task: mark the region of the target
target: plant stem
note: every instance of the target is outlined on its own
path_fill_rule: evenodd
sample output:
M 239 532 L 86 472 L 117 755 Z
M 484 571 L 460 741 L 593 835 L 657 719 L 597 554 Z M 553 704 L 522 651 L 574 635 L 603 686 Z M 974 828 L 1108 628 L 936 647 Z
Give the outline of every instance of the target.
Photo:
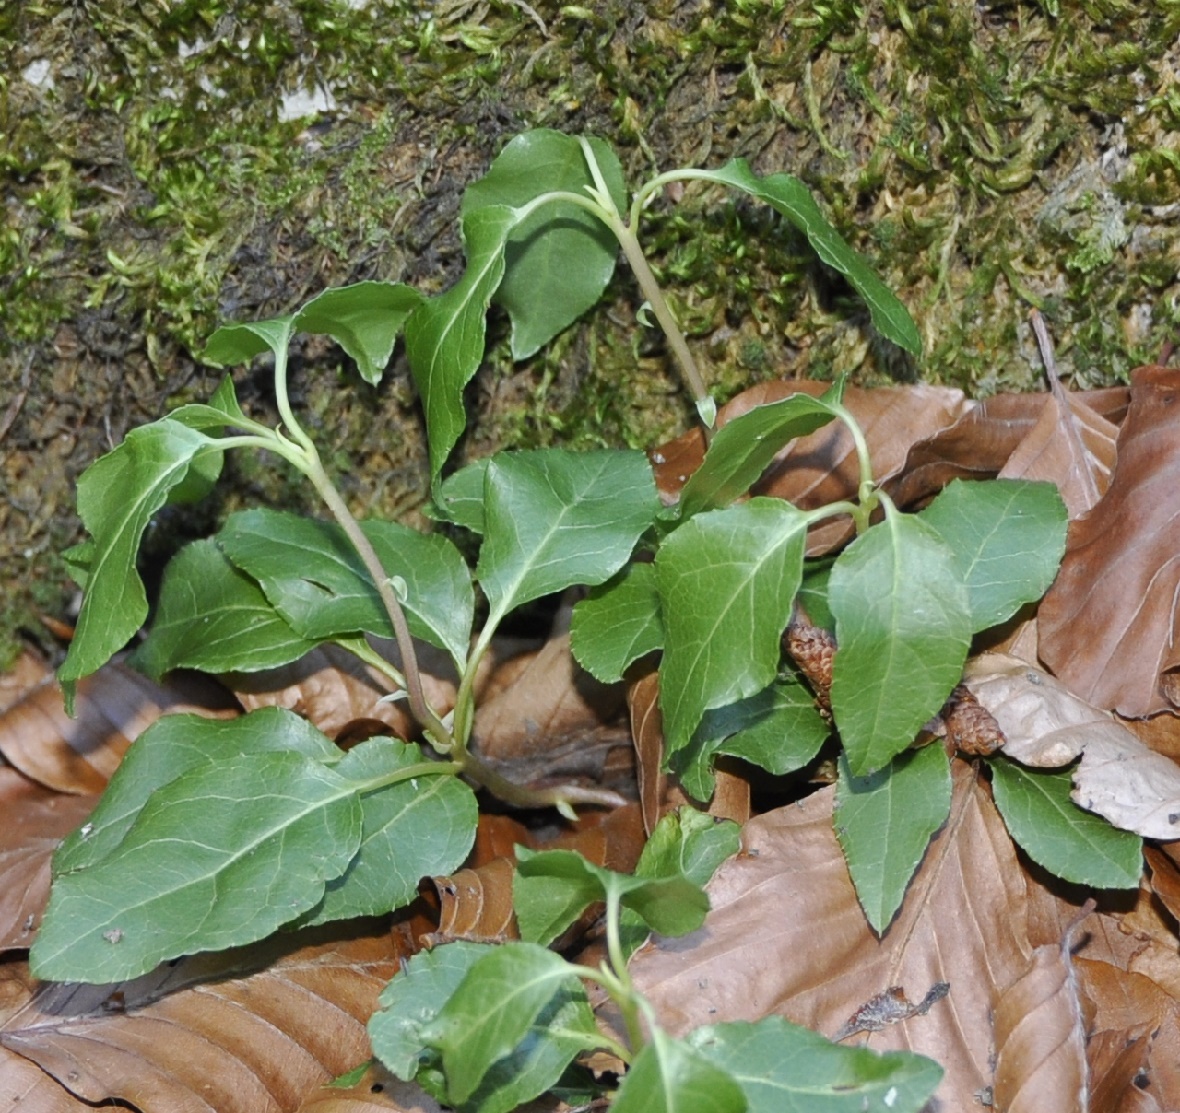
M 326 473 L 314 446 L 308 442 L 305 473 L 355 548 L 373 580 L 392 627 L 401 657 L 410 711 L 422 727 L 431 743 L 440 752 L 449 752 L 454 746 L 454 737 L 425 698 L 420 668 L 404 611 L 374 549 Z

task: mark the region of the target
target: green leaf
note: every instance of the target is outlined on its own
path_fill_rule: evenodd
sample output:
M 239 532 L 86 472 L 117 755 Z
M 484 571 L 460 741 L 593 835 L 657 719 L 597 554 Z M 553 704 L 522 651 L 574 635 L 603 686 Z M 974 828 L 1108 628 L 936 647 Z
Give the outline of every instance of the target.
M 829 583 L 832 566 L 832 560 L 810 561 L 805 566 L 803 579 L 798 594 L 798 602 L 812 623 L 829 630 L 834 630 L 835 622 L 828 605 Z
M 366 281 L 347 286 L 327 289 L 306 303 L 294 319 L 294 330 L 330 335 L 356 362 L 363 378 L 373 386 L 379 382 L 392 353 L 396 338 L 409 316 L 424 300 L 419 291 L 403 284 L 374 281 Z
M 532 1032 L 536 1021 L 559 994 L 586 1004 L 581 1016 L 582 1031 L 577 1033 L 576 1044 L 551 1082 L 580 1049 L 597 1046 L 599 1039 L 581 984 L 570 965 L 560 956 L 532 943 L 509 943 L 496 948 L 475 963 L 424 1035 L 427 1042 L 440 1050 L 451 1104 L 463 1104 L 473 1095 L 495 1063 L 514 1053 Z M 574 1017 L 575 1033 L 580 1018 Z
M 665 649 L 660 671 L 660 703 L 669 754 L 687 746 L 705 711 L 730 704 L 765 689 L 775 677 L 781 655 L 780 639 L 788 621 L 801 576 L 807 517 L 783 500 L 760 498 L 733 507 L 699 514 L 670 534 L 657 555 L 655 565 L 665 629 Z
M 706 712 L 689 745 L 674 755 L 671 764 L 679 775 L 682 787 L 696 799 L 708 800 L 714 790 L 713 759 L 718 753 L 741 758 L 777 776 L 800 769 L 813 759 L 830 733 L 830 727 L 817 710 L 813 694 L 796 678 L 788 676 L 754 695 L 722 708 Z
M 416 954 L 410 958 L 403 973 L 396 975 L 384 988 L 379 999 L 380 1008 L 369 1021 L 368 1029 L 374 1053 L 395 1075 L 405 1081 L 412 1081 L 423 1066 L 438 1068 L 438 1056 L 422 1037 L 435 1021 L 440 1011 L 478 960 L 493 951 L 493 945 L 457 941 Z
M 118 846 L 153 792 L 194 768 L 225 762 L 240 755 L 293 752 L 329 765 L 343 756 L 334 743 L 304 719 L 289 710 L 269 707 L 230 720 L 210 719 L 194 714 L 172 714 L 157 720 L 138 737 L 123 759 L 94 811 L 83 825 L 61 842 L 53 858 L 54 877 L 94 866 Z
M 991 760 L 995 802 L 1013 838 L 1032 859 L 1058 877 L 1076 884 L 1097 888 L 1137 888 L 1142 872 L 1142 838 L 1115 827 L 1103 818 L 1079 807 L 1070 797 L 1072 775 L 1069 769 L 1033 770 L 1003 757 Z
M 646 654 L 662 647 L 664 636 L 654 566 L 649 563 L 632 563 L 613 579 L 592 589 L 587 597 L 574 606 L 570 633 L 572 653 L 580 665 L 599 680 L 609 684 L 620 680 L 630 664 Z
M 913 515 L 902 515 L 888 505 L 885 521 L 870 528 L 837 557 L 829 580 L 829 606 L 835 619 L 838 650 L 835 656 L 831 697 L 835 721 L 845 747 L 851 771 L 859 777 L 878 769 L 910 745 L 921 726 L 936 713 L 961 677 L 972 629 L 969 601 L 952 552 L 933 529 Z
M 248 362 L 261 353 L 269 351 L 278 359 L 283 359 L 294 331 L 295 316 L 289 315 L 265 321 L 235 323 L 223 326 L 216 331 L 209 340 L 202 356 L 203 361 L 220 366 L 234 365 Z
M 645 845 L 635 869 L 635 877 L 652 880 L 683 878 L 703 889 L 719 866 L 740 849 L 740 827 L 731 821 L 720 821 L 691 807 L 684 806 L 662 817 Z M 649 926 L 634 909 L 623 908 L 620 918 L 620 938 L 624 955 L 628 957 L 643 944 L 650 932 Z
M 487 306 L 504 273 L 505 240 L 520 218 L 515 208 L 488 205 L 464 216 L 462 230 L 468 266 L 462 278 L 450 290 L 424 303 L 406 322 L 406 348 L 411 371 L 422 401 L 428 432 L 432 481 L 437 479 L 442 467 L 467 424 L 462 391 L 479 366 L 484 354 Z
M 474 792 L 459 778 L 447 772 L 425 773 L 373 790 L 367 786 L 426 761 L 418 746 L 389 738 L 374 738 L 351 749 L 335 768 L 340 776 L 357 784 L 363 812 L 363 832 L 358 852 L 344 873 L 327 885 L 322 902 L 305 922 L 316 924 L 343 918 L 382 914 L 404 906 L 416 898 L 421 877 L 447 875 L 461 866 L 474 841 L 478 810 Z
M 485 457 L 473 462 L 451 475 L 435 488 L 432 512 L 437 519 L 454 523 L 482 536 L 485 531 L 485 483 L 489 458 Z
M 590 904 L 613 897 L 624 908 L 631 909 L 652 929 L 667 935 L 682 935 L 699 927 L 708 909 L 708 900 L 701 887 L 681 875 L 647 878 L 622 874 L 594 865 L 574 851 L 558 850 L 535 852 L 517 846 L 517 874 L 514 884 L 514 905 L 522 939 L 547 944 L 557 938 Z
M 650 1041 L 642 1048 L 624 1079 L 610 1108 L 613 1113 L 745 1113 L 747 1101 L 742 1089 L 728 1069 L 704 1056 L 684 1041 L 674 1039 L 656 1027 Z
M 238 402 L 232 378 L 227 375 L 207 402 L 182 405 L 169 414 L 170 418 L 199 431 L 219 430 L 229 428 L 271 431 L 246 417 Z
M 299 636 L 275 609 L 255 581 L 232 565 L 213 539 L 207 539 L 187 545 L 169 562 L 163 579 L 157 610 L 148 638 L 134 653 L 130 663 L 157 679 L 172 669 L 184 667 L 214 673 L 230 671 L 248 672 L 277 667 L 300 658 L 319 643 Z
M 874 325 L 882 335 L 914 355 L 921 355 L 921 336 L 906 308 L 871 269 L 861 256 L 852 249 L 827 220 L 809 190 L 799 179 L 781 172 L 761 179 L 753 173 L 745 159 L 734 159 L 716 171 L 692 171 L 691 178 L 718 182 L 738 188 L 770 205 L 784 216 L 807 237 L 809 243 L 823 262 L 843 275 L 866 302 Z
M 687 517 L 706 509 L 723 508 L 747 492 L 769 465 L 777 453 L 791 441 L 820 429 L 838 415 L 833 406 L 841 401 L 844 383 L 840 379 L 820 399 L 799 392 L 777 402 L 758 406 L 729 422 L 717 431 L 700 466 L 689 478 L 680 494 L 679 505 L 682 516 Z
M 920 1113 L 932 1095 L 943 1075 L 942 1068 L 932 1060 L 907 1052 L 878 1052 L 863 1048 L 836 1045 L 814 1032 L 774 1015 L 755 1022 L 730 1022 L 696 1029 L 687 1039 L 694 1049 L 729 1072 L 741 1087 L 748 1102 L 749 1113 Z
M 488 463 L 485 485 L 486 531 L 476 574 L 491 607 L 490 624 L 495 625 L 514 607 L 575 584 L 599 585 L 625 565 L 639 537 L 652 524 L 659 507 L 650 465 L 642 452 L 612 450 L 579 452 L 552 449 L 495 455 Z
M 954 479 L 919 516 L 936 530 L 952 551 L 961 577 L 968 590 L 973 632 L 997 625 L 1012 616 L 1022 604 L 1040 599 L 1055 577 L 1065 549 L 1068 512 L 1055 484 L 1017 480 L 970 482 Z
M 856 891 L 869 923 L 879 935 L 886 929 L 902 902 L 908 884 L 921 861 L 931 837 L 946 822 L 951 806 L 951 780 L 947 755 L 940 745 L 935 744 L 896 756 L 890 764 L 864 777 L 851 774 L 846 757 L 840 754 L 834 823 Z
M 358 554 L 340 526 L 283 512 L 255 509 L 232 514 L 216 539 L 232 563 L 256 580 L 274 607 L 302 638 L 323 640 L 364 632 L 391 638 L 392 627 L 374 583 Z M 406 584 L 405 598 L 401 600 L 412 634 L 449 653 L 461 671 L 467 654 L 474 609 L 474 594 L 468 569 L 455 546 L 443 536 L 423 534 L 397 523 L 375 520 L 361 523 L 361 530 L 372 544 L 388 577 L 400 577 Z
M 492 1064 L 474 1093 L 463 1106 L 464 1113 L 510 1113 L 557 1086 L 576 1055 L 602 1043 L 584 990 L 563 986 L 537 1016 L 518 1045 L 511 1053 Z
M 59 671 L 59 679 L 67 685 L 97 670 L 132 637 L 148 614 L 146 591 L 135 566 L 140 540 L 153 515 L 165 505 L 171 492 L 182 484 L 204 455 L 222 452 L 217 440 L 169 418 L 132 430 L 116 449 L 100 458 L 81 476 L 78 486 L 78 510 L 95 543 L 90 555 L 87 589 L 68 655 Z
M 215 950 L 257 941 L 317 903 L 323 895 L 325 882 L 341 874 L 356 852 L 361 836 L 361 808 L 352 784 L 316 760 L 294 752 L 243 755 L 193 768 L 154 793 L 116 848 L 92 866 L 58 876 L 29 962 L 39 978 L 103 983 L 138 977 L 167 959 L 202 950 Z
M 596 216 L 569 202 L 546 203 L 513 229 L 506 248 L 506 273 L 494 297 L 507 311 L 512 325 L 511 346 L 515 361 L 531 356 L 598 301 L 614 271 L 619 246 L 613 234 Z M 488 174 L 468 187 L 463 200 L 463 217 L 487 206 L 522 207 L 544 193 L 567 192 L 587 197 L 586 187 L 595 185 L 579 139 L 553 130 L 538 129 L 516 136 L 493 162 Z M 626 194 L 620 162 L 607 144 L 598 138 L 588 138 L 617 210 L 626 207 Z

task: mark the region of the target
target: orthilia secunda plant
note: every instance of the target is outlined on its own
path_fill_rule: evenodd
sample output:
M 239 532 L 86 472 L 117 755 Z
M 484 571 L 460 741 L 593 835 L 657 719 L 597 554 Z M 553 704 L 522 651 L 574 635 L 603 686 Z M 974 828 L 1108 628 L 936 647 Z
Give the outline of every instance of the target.
M 75 637 L 59 674 L 67 693 L 132 639 L 149 613 L 135 558 L 144 531 L 160 508 L 205 496 L 230 449 L 271 453 L 307 479 L 329 513 L 322 521 L 260 507 L 232 514 L 215 536 L 187 545 L 168 564 L 151 628 L 131 660 L 154 677 L 180 667 L 220 674 L 273 669 L 333 643 L 383 675 L 421 730 L 417 742 L 377 736 L 345 751 L 297 715 L 272 707 L 226 721 L 181 714 L 162 718 L 132 746 L 91 818 L 57 849 L 50 902 L 30 959 L 37 977 L 98 982 L 133 978 L 176 956 L 250 943 L 285 928 L 390 912 L 411 902 L 423 877 L 452 873 L 472 848 L 479 785 L 516 807 L 610 805 L 619 799 L 601 788 L 514 785 L 481 759 L 473 741 L 475 675 L 502 622 L 517 607 L 579 584 L 590 591 L 574 612 L 572 646 L 580 664 L 602 681 L 617 681 L 637 659 L 656 652 L 667 762 L 693 797 L 709 799 L 716 755 L 731 754 L 778 775 L 807 766 L 834 730 L 839 741 L 837 828 L 863 909 L 877 931 L 888 926 L 929 839 L 950 810 L 949 756 L 941 746 L 910 747 L 959 681 L 971 638 L 1045 592 L 1064 550 L 1065 510 L 1053 486 L 1026 482 L 953 483 L 919 514 L 901 513 L 875 482 L 864 435 L 842 402 L 843 385 L 757 407 L 713 432 L 715 403 L 642 249 L 643 212 L 668 184 L 697 182 L 737 190 L 777 210 L 861 296 L 880 335 L 915 354 L 920 338 L 905 308 L 831 227 L 803 183 L 785 173 L 759 177 L 739 158 L 716 170 L 673 169 L 627 193 L 619 160 L 604 141 L 543 130 L 517 136 L 465 194 L 461 218 L 467 270 L 449 291 L 430 297 L 405 284 L 370 282 L 325 291 L 286 317 L 224 326 L 211 337 L 204 358 L 223 367 L 271 356 L 279 423 L 272 427 L 242 412 L 229 377 L 206 403 L 185 405 L 130 434 L 80 478 L 78 504 L 91 539 L 68 554 L 85 594 Z M 776 1065 L 815 1045 L 870 1109 L 919 1110 L 937 1083 L 939 1068 L 918 1057 L 842 1049 L 774 1017 L 755 1025 L 717 1025 L 682 1040 L 669 1037 L 628 979 L 626 957 L 650 928 L 671 935 L 698 927 L 708 905 L 701 886 L 737 844 L 735 830 L 688 810 L 665 818 L 632 878 L 596 867 L 571 852 L 521 853 L 515 898 L 523 942 L 497 947 L 456 943 L 416 957 L 386 991 L 370 1029 L 376 1054 L 396 1073 L 462 1110 L 507 1110 L 559 1084 L 596 1089 L 568 1072 L 583 1050 L 603 1047 L 628 1067 L 614 1100 L 617 1109 L 769 1109 L 750 1077 L 795 1085 Z M 509 318 L 513 358 L 532 356 L 600 300 L 622 253 L 710 436 L 705 458 L 672 507 L 662 507 L 646 455 L 626 450 L 503 452 L 443 475 L 466 424 L 462 393 L 484 356 L 486 315 L 493 300 Z M 354 359 L 365 382 L 378 384 L 400 334 L 425 415 L 434 515 L 479 538 L 473 570 L 447 536 L 353 515 L 289 401 L 287 351 L 296 332 L 328 334 Z M 861 478 L 854 498 L 804 512 L 784 500 L 745 496 L 783 446 L 836 420 L 854 440 Z M 835 645 L 825 716 L 782 640 L 800 605 Z M 589 903 L 606 903 L 607 957 L 598 969 L 575 967 L 547 948 Z M 1051 859 L 1043 864 L 1089 884 L 1137 884 L 1139 840 L 1107 828 L 1117 849 L 1099 880 Z M 422 642 L 447 655 L 459 677 L 453 708 L 432 707 L 417 658 Z M 833 559 L 805 559 L 808 529 L 837 516 L 851 520 L 856 538 Z M 596 979 L 622 1015 L 626 1038 L 604 1035 L 592 1018 L 581 979 Z M 1048 827 L 1079 812 L 1065 801 L 1040 813 Z M 475 629 L 477 584 L 487 615 Z

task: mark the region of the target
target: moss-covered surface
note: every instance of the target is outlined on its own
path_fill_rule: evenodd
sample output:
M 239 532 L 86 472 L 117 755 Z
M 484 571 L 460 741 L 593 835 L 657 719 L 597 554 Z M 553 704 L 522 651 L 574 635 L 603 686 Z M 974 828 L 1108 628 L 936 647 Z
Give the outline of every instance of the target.
M 762 172 L 789 169 L 813 185 L 836 224 L 876 265 L 919 320 L 928 349 L 915 365 L 870 335 L 864 313 L 775 218 L 697 186 L 651 210 L 647 237 L 685 327 L 723 396 L 764 377 L 851 372 L 864 382 L 920 377 L 986 393 L 1039 381 L 1026 311 L 1037 304 L 1051 323 L 1063 372 L 1079 387 L 1118 380 L 1176 336 L 1180 190 L 1180 0 L 1049 0 L 979 5 L 961 0 L 782 0 L 611 2 L 576 6 L 514 0 L 353 0 L 93 0 L 81 4 L 27 0 L 0 8 L 0 169 L 6 202 L 0 254 L 0 641 L 36 625 L 37 612 L 63 615 L 70 590 L 56 553 L 77 536 L 71 485 L 81 469 L 132 426 L 212 389 L 219 376 L 193 358 L 218 320 L 279 314 L 328 285 L 377 276 L 442 289 L 462 266 L 454 221 L 463 184 L 481 172 L 510 135 L 533 125 L 594 132 L 612 140 L 635 179 L 678 164 L 712 165 L 743 154 Z M 683 426 L 689 414 L 655 336 L 634 327 L 635 291 L 622 271 L 602 308 L 534 360 L 511 366 L 500 326 L 471 400 L 478 421 L 467 451 L 552 442 L 646 444 Z M 306 341 L 296 365 L 295 392 L 358 510 L 411 514 L 423 495 L 424 454 L 411 385 L 399 357 L 381 389 L 364 388 L 330 347 Z M 301 496 L 271 464 L 238 460 L 214 505 L 165 520 L 157 547 L 205 529 L 244 495 L 297 503 Z M 285 94 L 326 91 L 329 108 L 284 123 Z M 238 373 L 245 404 L 266 411 L 265 377 Z

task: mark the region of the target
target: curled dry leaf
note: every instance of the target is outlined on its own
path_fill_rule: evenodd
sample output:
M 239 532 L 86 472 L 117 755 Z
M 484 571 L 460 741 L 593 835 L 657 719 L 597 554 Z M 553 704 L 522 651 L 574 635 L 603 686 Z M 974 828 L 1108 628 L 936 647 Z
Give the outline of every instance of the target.
M 15 767 L 35 781 L 59 792 L 86 794 L 101 793 L 132 741 L 165 712 L 193 712 L 209 715 L 231 714 L 225 692 L 210 682 L 178 677 L 161 686 L 122 664 L 108 664 L 77 684 L 76 718 L 66 715 L 61 689 L 52 673 L 44 676 L 0 715 L 0 752 Z
M 120 1101 L 145 1110 L 180 1110 L 213 1113 L 293 1113 L 313 1091 L 371 1056 L 365 1024 L 377 1004 L 378 993 L 396 970 L 386 929 L 360 924 L 347 928 L 285 936 L 254 947 L 182 960 L 122 986 L 82 986 L 65 983 L 46 983 L 19 1007 L 10 1008 L 0 1028 L 0 1045 L 36 1064 L 68 1091 L 88 1102 Z
M 995 718 L 1007 739 L 1003 752 L 1028 766 L 1062 767 L 1081 755 L 1081 761 L 1073 776 L 1072 799 L 1082 807 L 1101 815 L 1116 826 L 1153 839 L 1170 840 L 1180 837 L 1180 765 L 1164 755 L 1153 752 L 1115 718 L 1070 692 L 1060 681 L 1018 659 L 990 653 L 975 660 L 967 671 L 967 683 L 978 700 Z
M 513 904 L 513 885 L 514 863 L 510 857 L 497 857 L 475 868 L 467 868 L 447 876 L 432 879 L 440 900 L 439 928 L 421 941 L 429 947 L 456 940 L 494 943 L 519 939 Z
M 1038 617 L 1039 650 L 1042 660 L 1070 689 L 1096 706 L 1111 709 L 1127 717 L 1143 717 L 1180 706 L 1180 549 L 1176 544 L 1180 523 L 1180 439 L 1176 435 L 1176 404 L 1180 397 L 1180 371 L 1147 366 L 1132 373 L 1131 404 L 1118 438 L 1118 457 L 1110 488 L 1089 514 L 1071 525 L 1066 553 L 1058 577 L 1040 605 Z
M 949 993 L 923 1016 L 912 1016 L 866 1037 L 873 1049 L 908 1049 L 931 1056 L 946 1068 L 934 1108 L 947 1111 L 974 1108 L 975 1094 L 991 1085 L 992 1011 L 1001 993 L 1027 970 L 1032 954 L 1025 923 L 1026 885 L 1012 843 L 987 793 L 965 762 L 955 762 L 951 818 L 932 842 L 896 920 L 880 939 L 869 929 L 852 887 L 832 825 L 833 790 L 823 789 L 797 804 L 753 818 L 745 829 L 745 853 L 724 864 L 707 887 L 713 907 L 701 930 L 677 940 L 660 939 L 634 957 L 631 970 L 637 985 L 651 999 L 662 1022 L 677 1034 L 702 1024 L 779 1014 L 830 1036 L 872 996 L 898 985 L 910 1001 L 921 1000 L 938 982 L 949 982 Z

